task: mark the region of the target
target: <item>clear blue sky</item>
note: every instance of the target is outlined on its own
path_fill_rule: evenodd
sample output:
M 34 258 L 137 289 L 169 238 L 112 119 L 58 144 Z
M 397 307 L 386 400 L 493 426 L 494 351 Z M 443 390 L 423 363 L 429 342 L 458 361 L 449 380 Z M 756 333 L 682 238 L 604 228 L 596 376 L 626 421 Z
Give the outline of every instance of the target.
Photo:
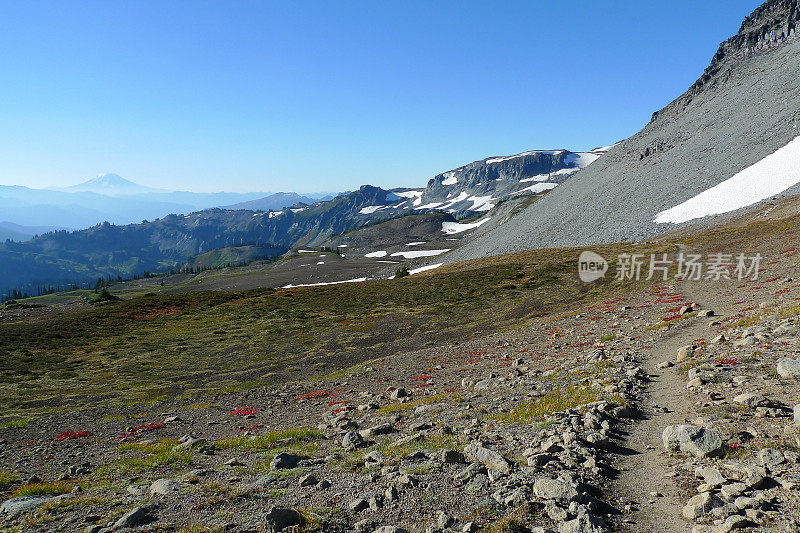
M 484 157 L 547 148 L 586 149 L 623 139 L 645 126 L 651 114 L 682 93 L 703 72 L 719 43 L 735 33 L 744 17 L 762 2 L 755 0 L 673 0 L 449 2 L 429 1 L 371 1 L 64 2 L 5 1 L 0 4 L 0 183 L 37 187 L 74 184 L 109 170 L 144 185 L 200 191 L 339 191 L 370 183 L 382 186 L 422 186 L 435 174 Z

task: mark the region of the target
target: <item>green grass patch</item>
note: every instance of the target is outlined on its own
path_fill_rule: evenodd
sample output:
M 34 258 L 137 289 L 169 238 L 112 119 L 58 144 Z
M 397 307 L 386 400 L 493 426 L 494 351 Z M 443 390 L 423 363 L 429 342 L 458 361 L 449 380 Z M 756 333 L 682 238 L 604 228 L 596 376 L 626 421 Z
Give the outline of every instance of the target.
M 156 443 L 140 443 L 136 442 L 120 444 L 117 449 L 124 455 L 115 462 L 116 467 L 123 473 L 146 472 L 168 467 L 172 469 L 186 466 L 192 464 L 193 458 L 190 450 L 175 450 L 178 441 L 169 439 Z
M 498 415 L 496 419 L 502 422 L 516 424 L 543 420 L 550 414 L 603 399 L 598 392 L 590 388 L 582 386 L 570 386 L 546 393 L 544 396 L 530 400 L 521 402 L 511 412 Z
M 14 484 L 18 482 L 21 478 L 20 474 L 14 471 L 4 469 L 0 469 L 0 490 L 5 490 Z
M 214 446 L 219 449 L 223 449 L 270 450 L 280 447 L 289 447 L 302 444 L 306 444 L 325 437 L 320 431 L 306 428 L 296 428 L 287 430 L 277 431 L 273 431 L 263 435 L 252 437 L 242 437 L 230 439 L 225 439 L 215 442 Z
M 67 493 L 71 491 L 71 486 L 64 482 L 45 482 L 41 483 L 31 483 L 25 484 L 17 488 L 11 493 L 11 497 L 32 496 L 55 496 Z
M 21 418 L 19 419 L 14 419 L 6 421 L 0 423 L 0 429 L 21 428 L 27 428 L 29 424 L 30 418 Z

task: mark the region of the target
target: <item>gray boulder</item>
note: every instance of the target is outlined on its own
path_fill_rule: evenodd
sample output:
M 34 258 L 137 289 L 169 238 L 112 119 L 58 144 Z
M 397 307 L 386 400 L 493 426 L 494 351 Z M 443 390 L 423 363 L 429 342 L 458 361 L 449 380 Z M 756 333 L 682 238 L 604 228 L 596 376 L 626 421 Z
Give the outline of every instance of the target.
M 571 484 L 557 479 L 543 478 L 538 478 L 535 482 L 533 488 L 534 494 L 538 497 L 544 500 L 554 500 L 561 503 L 566 504 L 578 499 L 578 493 L 575 487 Z
M 777 372 L 780 377 L 800 379 L 800 360 L 785 358 L 777 362 Z
M 703 479 L 705 483 L 709 485 L 713 488 L 723 485 L 726 481 L 726 479 L 718 469 L 710 467 L 697 467 L 695 470 L 695 476 Z
M 677 425 L 675 426 L 667 426 L 664 430 L 662 436 L 664 446 L 667 451 L 672 453 L 679 452 L 689 453 L 700 458 L 719 455 L 723 449 L 723 443 L 721 437 L 714 431 L 710 429 L 691 425 Z
M 71 498 L 72 494 L 67 494 L 56 497 L 48 496 L 24 496 L 8 499 L 0 505 L 0 516 L 11 518 L 15 517 L 23 513 L 34 509 L 50 501 Z
M 302 459 L 302 457 L 289 453 L 281 452 L 276 455 L 271 462 L 270 466 L 270 470 L 287 469 L 295 468 Z
M 761 406 L 765 406 L 769 405 L 768 400 L 761 395 L 753 392 L 749 392 L 738 395 L 733 398 L 733 402 L 738 404 L 747 406 L 753 408 Z
M 466 456 L 485 465 L 487 467 L 505 473 L 510 472 L 511 466 L 508 460 L 504 458 L 501 454 L 483 447 L 478 444 L 472 443 L 464 447 L 464 452 Z
M 365 444 L 364 439 L 359 432 L 355 431 L 350 431 L 345 434 L 342 441 L 342 446 L 347 449 L 352 449 L 364 446 Z
M 605 523 L 602 519 L 587 513 L 580 513 L 575 519 L 561 523 L 558 527 L 558 533 L 603 533 L 607 531 Z
M 136 527 L 147 524 L 155 520 L 154 512 L 158 506 L 151 504 L 141 506 L 137 507 L 126 513 L 114 524 L 113 529 L 120 529 Z
M 289 527 L 302 525 L 302 517 L 299 512 L 292 509 L 276 507 L 272 507 L 264 518 L 264 522 L 274 531 L 280 531 Z
M 785 460 L 783 453 L 779 450 L 768 448 L 762 448 L 757 454 L 757 463 L 768 468 L 772 468 L 784 462 Z

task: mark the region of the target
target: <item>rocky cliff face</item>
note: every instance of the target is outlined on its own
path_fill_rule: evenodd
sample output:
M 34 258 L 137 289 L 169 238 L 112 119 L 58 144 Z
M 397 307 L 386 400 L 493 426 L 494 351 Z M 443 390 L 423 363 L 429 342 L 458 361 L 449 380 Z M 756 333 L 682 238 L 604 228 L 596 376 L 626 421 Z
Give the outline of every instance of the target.
M 750 55 L 770 50 L 797 38 L 800 19 L 800 8 L 798 8 L 798 0 L 770 0 L 755 10 L 750 16 L 746 17 L 737 34 L 720 44 L 709 65 L 697 81 L 678 99 L 662 110 L 654 113 L 652 117 L 653 121 L 661 115 L 679 112 L 686 108 L 695 96 L 707 88 L 726 82 L 735 68 L 737 62 Z

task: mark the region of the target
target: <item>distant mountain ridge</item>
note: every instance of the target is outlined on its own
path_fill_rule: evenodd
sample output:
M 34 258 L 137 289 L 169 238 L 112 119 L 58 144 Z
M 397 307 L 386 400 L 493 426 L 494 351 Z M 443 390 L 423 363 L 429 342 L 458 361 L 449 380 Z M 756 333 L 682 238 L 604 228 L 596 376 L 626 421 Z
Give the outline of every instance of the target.
M 240 209 L 258 211 L 280 210 L 284 208 L 298 204 L 311 204 L 315 202 L 315 199 L 292 192 L 280 192 L 259 199 L 242 202 L 222 207 L 225 209 L 236 210 Z
M 106 221 L 115 224 L 128 224 L 162 217 L 171 213 L 184 214 L 202 209 L 234 205 L 273 197 L 262 205 L 267 208 L 278 209 L 309 198 L 313 202 L 314 195 L 294 198 L 289 196 L 284 197 L 266 192 L 236 193 L 221 192 L 215 193 L 196 193 L 185 191 L 175 191 L 142 186 L 115 174 L 108 173 L 76 185 L 60 188 L 36 189 L 20 186 L 0 186 L 0 212 L 3 220 L 24 226 L 50 226 L 75 229 L 91 227 Z
M 489 157 L 438 175 L 423 189 L 400 188 L 391 190 L 365 185 L 356 191 L 339 195 L 329 201 L 303 202 L 312 199 L 291 193 L 283 193 L 232 204 L 226 209 L 207 209 L 183 215 L 171 215 L 148 222 L 126 225 L 100 224 L 85 230 L 44 235 L 27 242 L 0 244 L 0 292 L 13 288 L 26 289 L 37 285 L 95 281 L 99 277 L 130 277 L 144 271 L 157 272 L 179 267 L 217 248 L 255 246 L 265 255 L 281 253 L 298 246 L 321 246 L 333 236 L 408 214 L 445 212 L 458 219 L 489 212 L 499 203 L 549 191 L 600 157 L 606 149 L 598 149 L 590 152 L 573 152 L 566 150 L 532 151 L 510 156 Z M 68 195 L 92 195 L 112 201 L 120 200 L 87 192 L 75 192 Z M 268 207 L 300 199 L 301 203 L 275 209 Z M 158 193 L 132 196 L 151 196 Z M 247 206 L 252 210 L 238 209 Z

